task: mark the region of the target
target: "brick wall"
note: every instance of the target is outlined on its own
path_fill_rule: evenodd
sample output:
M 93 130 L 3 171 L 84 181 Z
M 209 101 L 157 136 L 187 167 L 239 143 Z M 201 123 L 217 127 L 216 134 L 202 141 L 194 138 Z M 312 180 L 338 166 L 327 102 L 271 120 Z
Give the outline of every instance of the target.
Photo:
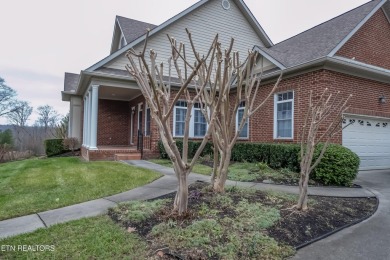
M 101 145 L 129 145 L 130 141 L 130 115 L 129 102 L 124 101 L 120 101 L 99 99 L 98 116 L 98 125 L 97 142 L 98 146 Z
M 390 24 L 381 8 L 351 37 L 351 38 L 337 53 L 337 55 L 349 58 L 355 57 L 355 60 L 389 69 L 390 69 Z
M 346 112 L 370 116 L 377 116 L 390 118 L 390 103 L 380 104 L 378 99 L 382 94 L 390 98 L 390 84 L 387 84 L 326 70 L 319 70 L 283 80 L 275 93 L 289 90 L 293 90 L 295 95 L 294 100 L 294 139 L 290 141 L 275 140 L 273 137 L 274 113 L 274 101 L 272 97 L 263 108 L 250 119 L 250 136 L 249 141 L 258 142 L 298 142 L 299 134 L 303 124 L 304 116 L 306 115 L 310 91 L 311 89 L 316 93 L 321 93 L 327 87 L 332 94 L 340 90 L 340 95 L 345 99 L 349 94 L 353 94 L 350 104 L 350 109 Z M 258 96 L 256 103 L 261 102 L 272 87 L 272 83 L 263 87 Z M 341 143 L 341 132 L 334 138 L 333 142 Z M 321 127 L 319 132 L 321 133 L 330 122 L 328 119 Z

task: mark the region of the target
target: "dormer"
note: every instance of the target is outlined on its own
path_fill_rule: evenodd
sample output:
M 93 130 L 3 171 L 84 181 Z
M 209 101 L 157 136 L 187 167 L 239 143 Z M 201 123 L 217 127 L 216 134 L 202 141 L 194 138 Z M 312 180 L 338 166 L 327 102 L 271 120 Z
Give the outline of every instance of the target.
M 115 21 L 113 36 L 110 54 L 111 54 L 122 48 L 128 44 L 135 40 L 139 37 L 145 34 L 147 29 L 152 29 L 156 27 L 156 25 L 151 24 L 131 19 L 119 16 L 116 16 Z

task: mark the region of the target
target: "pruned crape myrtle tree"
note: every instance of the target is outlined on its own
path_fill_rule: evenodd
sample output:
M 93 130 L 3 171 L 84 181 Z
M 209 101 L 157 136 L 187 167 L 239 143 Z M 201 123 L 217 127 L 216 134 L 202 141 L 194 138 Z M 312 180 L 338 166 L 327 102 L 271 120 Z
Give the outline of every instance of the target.
M 314 97 L 312 91 L 310 91 L 309 104 L 308 110 L 304 122 L 301 133 L 301 145 L 300 156 L 301 160 L 300 164 L 299 197 L 297 205 L 295 207 L 296 209 L 304 211 L 308 209 L 308 185 L 310 174 L 320 162 L 330 142 L 332 137 L 343 129 L 341 126 L 344 112 L 348 109 L 348 102 L 352 96 L 352 95 L 345 99 L 340 96 L 340 91 L 335 94 L 329 93 L 328 89 L 326 88 L 321 95 Z M 323 143 L 318 156 L 313 163 L 313 159 L 316 148 L 320 143 Z M 320 128 L 323 128 L 321 132 L 319 133 Z
M 260 64 L 257 64 L 258 56 L 258 52 L 250 52 L 246 58 L 244 63 L 240 62 L 239 52 L 234 52 L 231 59 L 231 53 L 233 42 L 232 40 L 229 50 L 225 54 L 223 61 L 223 72 L 218 82 L 218 91 L 221 101 L 218 108 L 213 108 L 212 103 L 205 103 L 209 106 L 209 110 L 217 109 L 219 115 L 216 119 L 213 125 L 212 136 L 214 147 L 214 160 L 213 171 L 211 179 L 212 185 L 215 192 L 224 192 L 228 173 L 228 168 L 231 160 L 232 150 L 241 132 L 251 116 L 259 111 L 276 90 L 282 78 L 282 72 L 279 77 L 266 97 L 261 101 L 258 96 L 261 85 L 261 80 L 263 73 L 263 58 L 259 56 Z M 241 108 L 240 117 L 238 117 L 238 109 Z M 236 129 L 236 121 L 240 118 L 237 123 Z
M 217 107 L 220 101 L 216 94 L 215 88 L 210 86 L 212 71 L 220 66 L 218 60 L 222 58 L 217 56 L 220 46 L 217 35 L 211 45 L 206 56 L 201 56 L 196 50 L 189 31 L 187 30 L 188 37 L 191 44 L 192 53 L 196 59 L 195 64 L 190 64 L 187 58 L 186 47 L 183 43 L 179 43 L 168 35 L 171 48 L 171 56 L 169 60 L 169 75 L 164 75 L 164 63 L 156 64 L 157 54 L 154 50 L 146 51 L 149 33 L 147 33 L 143 49 L 141 53 L 136 53 L 131 49 L 127 54 L 130 64 L 125 67 L 136 80 L 147 103 L 151 111 L 151 115 L 157 125 L 163 145 L 173 164 L 173 167 L 179 184 L 178 189 L 174 203 L 174 209 L 180 215 L 187 213 L 188 197 L 188 176 L 202 151 L 209 139 L 213 124 L 217 115 L 216 110 L 209 111 L 207 106 L 202 105 L 207 101 L 213 104 L 213 107 Z M 188 154 L 188 145 L 190 125 L 190 120 L 192 116 L 192 107 L 196 104 L 201 104 L 202 112 L 207 120 L 209 127 L 200 145 L 193 158 L 189 161 Z M 171 118 L 175 104 L 179 101 L 185 101 L 187 106 L 184 129 L 182 154 L 180 153 L 171 130 Z M 171 76 L 174 71 L 177 77 Z M 178 84 L 172 84 L 173 81 L 178 81 Z M 210 100 L 205 100 L 206 95 Z M 218 67 L 214 67 L 216 63 Z

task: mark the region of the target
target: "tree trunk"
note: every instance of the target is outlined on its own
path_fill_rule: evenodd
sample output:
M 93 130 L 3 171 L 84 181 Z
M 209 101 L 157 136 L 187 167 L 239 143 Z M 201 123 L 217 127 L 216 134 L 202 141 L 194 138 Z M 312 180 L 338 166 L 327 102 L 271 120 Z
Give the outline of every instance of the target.
M 299 184 L 299 188 L 300 192 L 298 202 L 296 208 L 299 210 L 305 211 L 309 208 L 307 207 L 308 193 L 308 186 L 309 176 L 310 172 L 308 170 L 310 169 L 301 169 L 301 176 Z
M 174 203 L 174 211 L 177 211 L 179 215 L 182 215 L 187 212 L 188 204 L 188 180 L 187 182 L 188 171 L 183 170 L 177 174 L 179 184 Z
M 230 162 L 231 156 L 231 152 L 229 148 L 228 151 L 222 154 L 222 159 L 221 157 L 220 164 L 218 170 L 219 174 L 215 180 L 214 185 L 213 187 L 215 192 L 222 193 L 225 191 L 225 184 L 227 179 L 228 173 L 228 169 Z
M 211 178 L 211 187 L 214 187 L 217 175 L 217 173 L 219 162 L 219 151 L 217 147 L 216 148 L 216 143 L 214 140 L 213 158 L 214 156 L 213 166 L 213 170 Z

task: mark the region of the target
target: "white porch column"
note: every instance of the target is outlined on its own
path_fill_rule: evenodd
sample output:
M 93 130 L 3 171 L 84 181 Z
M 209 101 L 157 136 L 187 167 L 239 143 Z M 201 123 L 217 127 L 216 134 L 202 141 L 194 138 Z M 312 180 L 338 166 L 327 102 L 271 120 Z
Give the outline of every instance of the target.
M 86 112 L 87 110 L 86 117 L 86 147 L 89 148 L 90 146 L 90 120 L 91 102 L 91 95 L 89 90 L 86 97 L 87 103 L 87 107 Z
M 98 95 L 99 85 L 92 85 L 91 89 L 92 89 L 91 95 L 91 99 L 90 128 L 90 149 L 97 149 L 97 134 L 98 114 Z
M 86 121 L 87 117 L 87 97 L 84 97 L 83 102 L 84 100 L 83 104 L 84 106 L 83 113 L 83 144 L 81 145 L 86 146 L 86 135 L 87 119 Z

